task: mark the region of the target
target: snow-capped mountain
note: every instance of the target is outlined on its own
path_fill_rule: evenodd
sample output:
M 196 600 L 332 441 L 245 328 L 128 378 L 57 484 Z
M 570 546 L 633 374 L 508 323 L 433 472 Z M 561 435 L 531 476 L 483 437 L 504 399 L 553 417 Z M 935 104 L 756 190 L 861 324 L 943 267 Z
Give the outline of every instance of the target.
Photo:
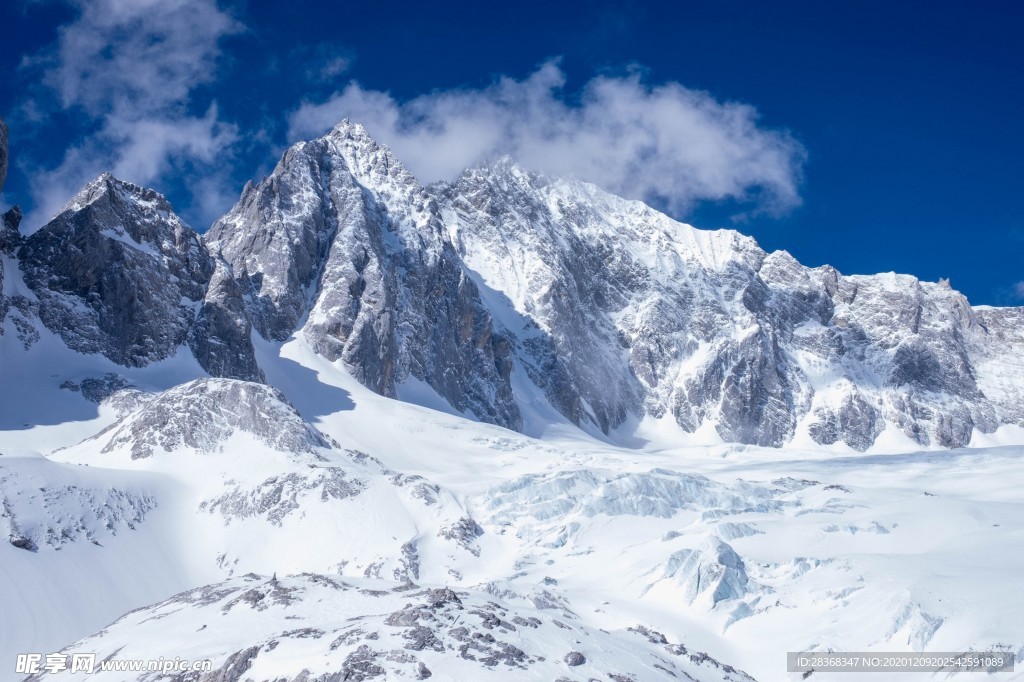
M 960 447 L 1005 425 L 1024 426 L 1021 309 L 974 308 L 948 285 L 898 275 L 844 276 L 828 266 L 806 269 L 785 252 L 766 253 L 750 238 L 729 230 L 703 231 L 677 222 L 639 202 L 622 200 L 580 181 L 544 179 L 505 160 L 467 171 L 456 182 L 423 188 L 387 148 L 375 143 L 361 126 L 344 122 L 321 139 L 294 145 L 262 183 L 247 186 L 239 203 L 202 238 L 180 220 L 160 195 L 104 175 L 82 190 L 51 223 L 5 249 L 16 256 L 39 319 L 75 351 L 102 354 L 121 366 L 142 366 L 172 355 L 185 345 L 210 375 L 263 381 L 249 338 L 252 328 L 266 341 L 279 342 L 299 333 L 323 358 L 340 361 L 362 384 L 383 395 L 403 397 L 403 388 L 425 385 L 455 409 L 471 417 L 536 435 L 537 396 L 567 421 L 623 444 L 669 428 L 680 443 L 736 442 L 778 447 L 788 443 L 842 444 L 861 452 L 873 447 Z
M 447 238 L 434 201 L 392 154 L 369 138 L 361 127 L 344 125 L 322 139 L 298 144 L 287 151 L 273 174 L 254 187 L 247 187 L 239 203 L 211 228 L 206 238 L 210 249 L 227 260 L 244 295 L 256 329 L 266 340 L 283 341 L 298 331 L 324 358 L 341 361 L 363 384 L 383 395 L 395 396 L 399 385 L 411 379 L 425 382 L 453 406 L 489 422 L 517 429 L 522 421 L 510 387 L 511 358 L 507 339 L 493 333 L 493 322 L 473 282 Z
M 752 239 L 729 230 L 701 231 L 676 222 L 641 203 L 623 200 L 579 181 L 546 179 L 505 162 L 468 171 L 455 183 L 435 188 L 452 240 L 514 335 L 521 363 L 558 409 L 575 423 L 592 422 L 603 431 L 629 430 L 637 419 L 669 419 L 687 433 L 712 430 L 725 441 L 774 446 L 809 437 L 816 444 L 844 443 L 859 452 L 868 449 L 886 429 L 898 431 L 919 445 L 964 446 L 975 432 L 990 433 L 1003 424 L 1022 424 L 1022 384 L 999 381 L 1000 370 L 986 372 L 985 352 L 995 352 L 1003 369 L 1022 353 L 1020 342 L 1000 340 L 991 330 L 1018 316 L 1018 311 L 973 310 L 964 297 L 943 284 L 924 283 L 907 276 L 844 277 L 830 267 L 804 268 L 786 252 L 764 253 Z
M 457 181 L 424 189 L 388 150 L 372 141 L 361 126 L 344 122 L 322 139 L 292 147 L 269 178 L 246 190 L 239 204 L 210 230 L 207 244 L 230 263 L 258 331 L 268 340 L 282 340 L 298 330 L 328 360 L 342 359 L 360 381 L 383 395 L 396 395 L 409 377 L 426 383 L 455 408 L 488 422 L 522 430 L 532 391 L 514 388 L 513 366 L 522 383 L 540 388 L 548 404 L 572 423 L 629 439 L 641 423 L 671 422 L 693 442 L 723 441 L 778 446 L 791 442 L 840 443 L 862 452 L 878 440 L 957 448 L 1006 424 L 1024 426 L 1024 384 L 1004 375 L 1024 351 L 1017 329 L 1017 309 L 976 309 L 947 285 L 894 275 L 844 277 L 831 267 L 805 268 L 784 252 L 766 253 L 751 239 L 732 231 L 702 231 L 677 222 L 639 202 L 623 200 L 579 181 L 549 179 L 526 172 L 508 160 L 468 171 Z
M 30 234 L 20 234 L 17 207 L 4 214 L 0 242 L 0 526 L 10 540 L 0 546 L 0 678 L 7 679 L 16 653 L 92 652 L 102 659 L 190 658 L 214 661 L 210 677 L 138 676 L 130 679 L 227 680 L 453 679 L 786 680 L 784 651 L 1002 649 L 1024 663 L 1023 594 L 1016 588 L 1024 520 L 1024 309 L 974 307 L 947 285 L 896 275 L 844 276 L 829 267 L 806 268 L 785 252 L 767 253 L 738 232 L 699 230 L 582 182 L 541 177 L 504 160 L 468 170 L 454 182 L 424 187 L 359 125 L 343 122 L 323 138 L 298 144 L 204 236 L 189 228 L 158 193 L 104 175 L 85 187 L 53 220 Z

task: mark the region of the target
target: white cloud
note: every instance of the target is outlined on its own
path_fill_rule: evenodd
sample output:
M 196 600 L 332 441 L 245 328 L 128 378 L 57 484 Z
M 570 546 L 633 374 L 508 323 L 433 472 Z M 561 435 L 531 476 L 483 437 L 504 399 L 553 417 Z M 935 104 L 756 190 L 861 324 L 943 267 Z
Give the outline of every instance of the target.
M 240 25 L 217 6 L 216 0 L 70 0 L 80 13 L 74 21 L 60 28 L 55 46 L 27 61 L 25 66 L 42 70 L 42 81 L 56 95 L 62 108 L 77 111 L 94 123 L 95 132 L 67 152 L 58 167 L 37 172 L 32 179 L 34 209 L 26 219 L 26 226 L 33 230 L 52 216 L 83 184 L 106 170 L 120 178 L 144 185 L 153 184 L 178 164 L 211 164 L 238 138 L 236 128 L 219 120 L 215 103 L 210 103 L 203 115 L 189 113 L 190 99 L 198 87 L 214 81 L 220 39 L 241 29 Z
M 1013 289 L 1015 296 L 1018 300 L 1024 301 L 1024 281 L 1019 281 L 1014 285 Z
M 686 212 L 696 201 L 733 199 L 753 203 L 758 211 L 782 212 L 800 204 L 798 188 L 805 151 L 788 133 L 759 127 L 757 110 L 746 104 L 717 101 L 707 93 L 691 90 L 673 82 L 651 86 L 636 73 L 622 77 L 598 76 L 586 84 L 577 103 L 568 100 L 564 93 L 565 77 L 558 65 L 551 61 L 521 82 L 505 77 L 485 89 L 435 92 L 401 103 L 387 93 L 363 89 L 354 81 L 322 103 L 306 102 L 290 116 L 289 136 L 292 140 L 321 134 L 345 117 L 364 124 L 373 136 L 390 146 L 423 182 L 450 178 L 480 160 L 506 154 L 528 167 L 555 175 L 574 175 L 622 195 L 666 203 L 674 212 Z

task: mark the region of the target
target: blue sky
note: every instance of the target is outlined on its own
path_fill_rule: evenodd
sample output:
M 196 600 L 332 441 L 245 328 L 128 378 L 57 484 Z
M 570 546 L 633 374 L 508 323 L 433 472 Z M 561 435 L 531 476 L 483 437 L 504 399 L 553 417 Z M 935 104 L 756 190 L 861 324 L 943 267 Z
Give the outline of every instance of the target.
M 733 227 L 754 236 L 769 250 L 785 248 L 807 265 L 831 264 L 848 274 L 896 270 L 930 280 L 947 277 L 976 304 L 1024 304 L 1024 46 L 1024 11 L 1019 3 L 762 2 L 727 0 L 677 2 L 364 3 L 185 0 L 13 0 L 0 4 L 0 112 L 12 127 L 12 170 L 1 203 L 25 206 L 30 230 L 71 196 L 77 187 L 104 170 L 164 192 L 187 220 L 201 231 L 234 201 L 245 181 L 268 173 L 286 144 L 320 134 L 343 115 L 364 123 L 425 181 L 446 178 L 482 157 L 508 154 L 543 172 L 576 174 L 622 194 L 639 197 L 699 227 Z

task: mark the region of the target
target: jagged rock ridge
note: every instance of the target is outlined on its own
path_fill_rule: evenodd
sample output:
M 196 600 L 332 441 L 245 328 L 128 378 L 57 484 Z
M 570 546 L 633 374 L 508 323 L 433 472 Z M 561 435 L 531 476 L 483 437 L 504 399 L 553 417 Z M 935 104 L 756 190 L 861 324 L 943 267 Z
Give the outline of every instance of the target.
M 968 444 L 975 429 L 988 433 L 1002 424 L 1024 424 L 1024 391 L 1006 378 L 1022 349 L 1018 309 L 974 308 L 946 283 L 928 283 L 902 275 L 843 276 L 832 267 L 806 268 L 786 252 L 764 253 L 752 239 L 729 230 L 703 231 L 677 222 L 639 202 L 623 200 L 576 180 L 553 180 L 524 171 L 507 160 L 465 172 L 456 182 L 432 187 L 447 226 L 468 268 L 504 310 L 522 365 L 560 411 L 576 423 L 590 422 L 607 432 L 644 416 L 669 417 L 687 432 L 711 425 L 724 441 L 780 446 L 803 434 L 822 445 L 842 441 L 855 450 L 866 450 L 886 427 L 900 431 L 918 444 L 954 447 Z
M 509 340 L 496 332 L 494 322 L 448 238 L 434 201 L 387 148 L 377 145 L 361 127 L 345 123 L 320 140 L 300 143 L 288 150 L 273 173 L 256 186 L 247 186 L 239 203 L 210 229 L 207 243 L 232 266 L 235 278 L 246 298 L 255 327 L 265 339 L 281 341 L 299 330 L 317 352 L 331 360 L 342 360 L 356 378 L 380 394 L 395 396 L 396 386 L 411 377 L 426 382 L 455 407 L 489 422 L 519 429 L 521 417 L 510 386 L 511 358 Z
M 18 236 L 16 228 L 8 231 L 25 281 L 37 297 L 37 313 L 42 323 L 60 336 L 71 349 L 84 353 L 99 353 L 124 366 L 142 366 L 170 357 L 186 344 L 203 367 L 213 375 L 262 381 L 249 336 L 251 327 L 233 280 L 225 274 L 229 267 L 210 256 L 201 237 L 175 215 L 167 199 L 156 193 L 104 174 L 81 190 L 53 220 L 26 238 Z
M 331 360 L 341 358 L 362 383 L 388 396 L 408 377 L 424 380 L 454 406 L 484 420 L 519 428 L 521 407 L 533 398 L 512 392 L 510 374 L 516 366 L 570 422 L 612 434 L 647 416 L 671 419 L 683 429 L 728 441 L 778 446 L 802 437 L 821 444 L 843 443 L 856 450 L 868 449 L 887 427 L 921 445 L 966 446 L 975 431 L 990 432 L 1002 424 L 1024 424 L 1024 393 L 1010 381 L 987 379 L 1012 357 L 988 329 L 994 326 L 1019 349 L 1013 310 L 975 309 L 948 286 L 895 275 L 844 277 L 831 267 L 805 268 L 785 252 L 766 253 L 750 238 L 731 231 L 703 231 L 681 224 L 641 203 L 617 198 L 581 181 L 552 179 L 526 172 L 508 160 L 469 170 L 456 181 L 423 189 L 386 148 L 371 140 L 362 127 L 345 121 L 324 138 L 292 147 L 269 178 L 247 189 L 238 205 L 210 231 L 210 244 L 231 264 L 257 330 L 268 339 L 283 340 L 299 328 L 316 351 Z
M 17 303 L 20 318 L 34 315 L 78 352 L 100 353 L 122 365 L 140 366 L 169 357 L 185 345 L 210 375 L 263 381 L 249 335 L 280 343 L 296 334 L 327 360 L 340 360 L 357 380 L 380 394 L 399 397 L 406 382 L 422 381 L 455 408 L 480 420 L 523 430 L 525 412 L 538 402 L 530 386 L 571 423 L 626 439 L 642 419 L 669 420 L 700 442 L 715 440 L 766 445 L 839 443 L 864 452 L 886 431 L 923 446 L 959 447 L 1006 424 L 1024 425 L 1024 326 L 1020 309 L 975 307 L 947 285 L 899 275 L 845 276 L 828 266 L 805 268 L 786 252 L 765 253 L 752 239 L 730 230 L 703 231 L 678 222 L 639 202 L 623 200 L 580 181 L 547 179 L 504 160 L 468 170 L 456 181 L 423 188 L 387 148 L 374 142 L 362 127 L 345 121 L 324 137 L 290 147 L 269 177 L 246 187 L 238 204 L 202 238 L 178 219 L 160 194 L 103 176 L 83 189 L 54 220 L 27 238 L 17 234 L 18 213 L 6 216 L 1 246 L 15 255 L 37 301 L 1 301 L 4 315 Z

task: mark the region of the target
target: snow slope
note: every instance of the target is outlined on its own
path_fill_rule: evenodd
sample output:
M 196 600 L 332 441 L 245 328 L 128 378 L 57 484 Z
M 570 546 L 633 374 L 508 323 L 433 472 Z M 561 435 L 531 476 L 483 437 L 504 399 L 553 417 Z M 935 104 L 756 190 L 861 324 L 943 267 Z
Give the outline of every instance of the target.
M 830 268 L 806 269 L 784 252 L 768 254 L 737 232 L 703 232 L 578 182 L 537 177 L 507 162 L 468 171 L 457 183 L 424 188 L 360 127 L 345 122 L 323 139 L 293 146 L 271 176 L 250 188 L 207 239 L 190 232 L 158 194 L 104 176 L 87 187 L 54 222 L 26 239 L 5 222 L 0 239 L 0 517 L 8 541 L 0 544 L 0 678 L 8 679 L 16 653 L 93 650 L 103 656 L 211 658 L 219 679 L 330 680 L 345 676 L 453 679 L 784 680 L 787 650 L 937 651 L 999 648 L 1024 663 L 1024 597 L 1018 573 L 1024 554 L 1024 320 L 1021 309 L 974 308 L 947 286 L 895 275 L 844 277 Z
M 549 610 L 504 604 L 489 593 L 441 588 L 423 588 L 411 582 L 399 583 L 304 573 L 290 578 L 268 578 L 249 574 L 181 594 L 152 607 L 129 614 L 102 633 L 72 645 L 69 650 L 94 650 L 101 660 L 111 656 L 153 661 L 165 655 L 167 637 L 190 642 L 179 654 L 190 660 L 214 659 L 217 667 L 207 675 L 230 679 L 321 680 L 410 679 L 468 680 L 485 678 L 498 680 L 603 678 L 617 680 L 661 679 L 720 680 L 747 682 L 752 678 L 714 659 L 669 642 L 661 634 L 639 628 L 614 633 L 586 627 L 574 619 L 558 617 Z M 96 680 L 121 680 L 124 674 L 113 672 L 94 676 Z M 76 674 L 41 676 L 37 679 L 77 679 Z M 139 674 L 135 680 L 167 679 L 159 674 Z
M 1015 446 L 920 453 L 839 457 L 819 452 L 730 445 L 638 450 L 614 447 L 567 426 L 539 439 L 374 394 L 299 340 L 256 344 L 261 365 L 279 390 L 233 380 L 201 379 L 158 394 L 79 444 L 41 456 L 3 456 L 0 463 L 20 534 L 31 528 L 36 550 L 0 546 L 6 579 L 0 588 L 19 635 L 1 638 L 5 658 L 21 650 L 114 650 L 131 640 L 131 656 L 208 656 L 222 667 L 230 657 L 256 646 L 254 675 L 296 676 L 306 667 L 316 674 L 359 661 L 362 644 L 376 654 L 372 665 L 415 672 L 420 660 L 440 679 L 465 679 L 460 641 L 442 619 L 430 624 L 447 654 L 405 648 L 407 628 L 381 622 L 414 599 L 394 596 L 399 583 L 414 582 L 416 593 L 448 587 L 476 606 L 489 598 L 508 614 L 569 625 L 564 637 L 508 631 L 506 641 L 535 661 L 525 671 L 506 661 L 482 668 L 513 679 L 579 678 L 561 658 L 577 648 L 598 670 L 660 680 L 647 666 L 653 655 L 686 664 L 628 631 L 641 626 L 761 680 L 784 680 L 785 651 L 811 649 L 926 651 L 1003 647 L 1024 656 L 1017 572 L 1024 547 L 1024 501 L 1015 482 L 1024 474 L 1021 448 Z M 217 637 L 190 635 L 231 599 L 177 597 L 173 622 L 132 615 L 85 644 L 67 646 L 129 611 L 205 584 L 213 595 L 267 590 L 268 575 L 289 586 L 327 593 L 269 609 L 249 628 L 216 629 Z M 371 624 L 383 641 L 352 639 L 332 654 L 327 646 L 341 635 L 342 617 L 325 620 L 319 598 Z M 26 476 L 46 478 L 51 511 L 16 492 L 35 489 Z M 382 606 L 362 614 L 366 589 L 384 592 Z M 114 499 L 142 500 L 143 514 L 112 505 Z M 307 638 L 287 633 L 307 627 L 335 634 Z M 56 546 L 45 542 L 66 527 L 77 529 Z M 103 531 L 103 514 L 131 519 Z M 334 577 L 307 587 L 303 573 Z M 266 650 L 275 638 L 295 649 Z M 81 575 L 94 587 L 81 595 Z

